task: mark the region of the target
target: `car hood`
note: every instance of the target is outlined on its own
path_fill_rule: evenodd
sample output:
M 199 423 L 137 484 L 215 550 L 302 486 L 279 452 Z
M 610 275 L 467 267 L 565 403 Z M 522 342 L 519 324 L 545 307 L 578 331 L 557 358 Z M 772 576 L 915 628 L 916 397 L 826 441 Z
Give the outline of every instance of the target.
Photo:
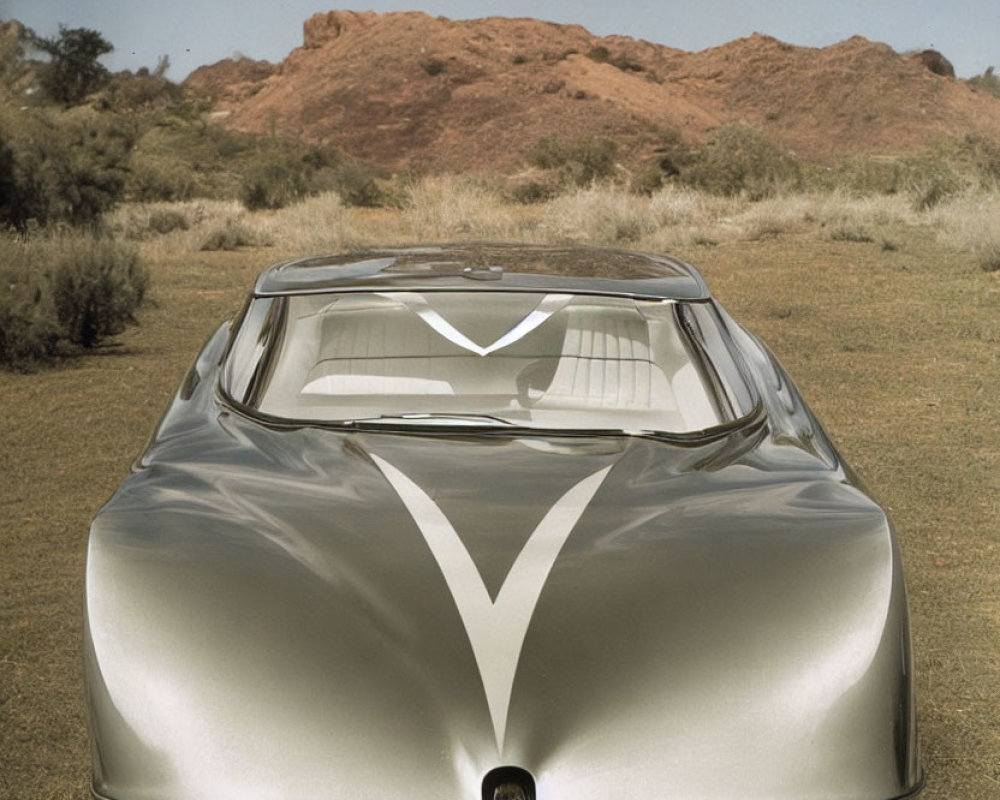
M 88 565 L 88 643 L 98 791 L 120 798 L 250 798 L 479 797 L 482 775 L 501 764 L 521 767 L 535 776 L 539 798 L 631 796 L 702 798 L 889 798 L 915 782 L 906 680 L 905 602 L 891 531 L 879 507 L 843 477 L 793 449 L 741 437 L 689 449 L 637 438 L 458 436 L 267 429 L 232 416 L 213 432 L 180 436 L 126 483 L 94 523 Z

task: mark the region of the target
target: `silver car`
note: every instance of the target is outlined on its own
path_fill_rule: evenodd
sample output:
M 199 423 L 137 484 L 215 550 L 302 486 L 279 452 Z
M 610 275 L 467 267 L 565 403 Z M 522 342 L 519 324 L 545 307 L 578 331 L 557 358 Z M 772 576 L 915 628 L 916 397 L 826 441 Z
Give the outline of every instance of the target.
M 87 569 L 86 652 L 95 797 L 117 800 L 610 800 L 888 800 L 917 792 L 922 780 L 916 738 L 906 595 L 895 536 L 885 513 L 860 486 L 769 351 L 716 304 L 695 268 L 667 257 L 599 249 L 477 244 L 380 250 L 281 263 L 261 274 L 242 313 L 207 341 L 133 472 L 92 523 Z

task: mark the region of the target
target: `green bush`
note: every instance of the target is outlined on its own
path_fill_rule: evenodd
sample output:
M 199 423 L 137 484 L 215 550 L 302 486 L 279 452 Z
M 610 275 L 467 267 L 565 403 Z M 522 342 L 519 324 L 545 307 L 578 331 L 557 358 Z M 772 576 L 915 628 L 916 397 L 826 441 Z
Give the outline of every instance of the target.
M 389 181 L 381 180 L 377 171 L 359 162 L 345 162 L 333 171 L 332 180 L 333 188 L 341 198 L 345 205 L 350 206 L 370 208 L 383 207 L 395 207 L 400 205 L 400 201 L 393 191 Z M 314 184 L 320 183 L 314 180 Z
M 585 186 L 597 180 L 608 178 L 614 174 L 617 151 L 617 144 L 612 140 L 601 137 L 589 137 L 567 140 L 556 137 L 545 137 L 539 141 L 528 155 L 530 162 L 539 168 L 560 170 L 568 181 L 578 186 Z
M 149 114 L 133 152 L 133 171 L 127 184 L 127 197 L 146 201 L 191 199 L 197 197 L 234 200 L 240 197 L 241 173 L 247 163 L 260 154 L 259 138 L 205 123 L 198 114 L 188 115 L 193 109 L 183 106 L 177 109 Z
M 182 103 L 184 99 L 184 92 L 182 87 L 166 78 L 163 73 L 170 62 L 161 59 L 161 65 L 151 74 L 147 68 L 141 68 L 134 74 L 128 71 L 118 73 L 111 77 L 109 82 L 99 101 L 99 106 L 104 110 L 119 112 L 142 112 L 173 107 Z
M 90 113 L 62 113 L 41 109 L 7 109 L 0 111 L 0 181 L 5 183 L 6 202 L 0 202 L 0 222 L 24 231 L 31 220 L 40 225 L 61 222 L 79 226 L 96 224 L 103 213 L 113 208 L 122 197 L 128 172 L 135 130 L 128 120 L 115 116 L 97 116 Z
M 0 281 L 5 289 L 0 294 L 0 365 L 14 369 L 27 369 L 52 357 L 63 341 L 86 347 L 93 347 L 135 321 L 134 313 L 144 300 L 148 283 L 147 274 L 138 257 L 137 249 L 94 234 L 72 234 L 24 241 L 8 237 L 0 238 Z
M 631 181 L 631 189 L 634 193 L 642 195 L 651 195 L 663 187 L 665 182 L 665 174 L 663 169 L 657 164 L 643 166 L 633 177 Z
M 961 170 L 952 158 L 942 157 L 942 153 L 932 152 L 925 154 L 909 157 L 902 160 L 903 175 L 902 180 L 904 189 L 913 197 L 913 206 L 915 210 L 921 211 L 930 209 L 957 193 L 967 185 L 969 177 L 963 177 Z
M 304 197 L 307 189 L 306 169 L 300 160 L 286 156 L 261 156 L 249 163 L 242 173 L 240 200 L 248 210 L 280 209 Z
M 91 348 L 106 338 L 122 332 L 127 324 L 135 322 L 134 313 L 143 302 L 148 284 L 148 276 L 139 258 L 137 248 L 101 236 L 61 240 L 54 249 L 49 267 L 54 307 L 62 334 L 72 343 Z
M 904 168 L 898 159 L 866 155 L 844 157 L 828 168 L 814 167 L 807 181 L 810 187 L 826 191 L 841 190 L 856 196 L 888 195 L 895 194 L 903 189 L 904 181 Z
M 753 201 L 801 187 L 802 171 L 797 160 L 768 139 L 759 130 L 744 124 L 730 124 L 719 128 L 706 144 L 696 150 L 692 155 L 691 162 L 681 170 L 681 179 L 685 182 L 716 194 L 730 196 L 743 194 Z
M 989 189 L 996 188 L 1000 183 L 1000 142 L 979 134 L 968 134 L 960 141 L 955 143 L 953 159 L 964 169 L 970 173 L 973 179 L 983 187 Z
M 257 143 L 257 153 L 245 163 L 241 173 L 240 200 L 248 210 L 279 209 L 312 195 L 334 190 L 347 195 L 344 201 L 359 205 L 379 205 L 377 184 L 367 182 L 374 179 L 374 172 L 358 163 L 346 161 L 335 148 L 303 144 L 294 140 L 266 139 Z
M 0 365 L 19 371 L 29 370 L 38 364 L 51 358 L 55 352 L 60 334 L 49 287 L 44 275 L 32 266 L 24 256 L 24 247 L 10 240 L 0 240 L 0 283 L 4 287 L 0 294 Z
M 198 177 L 188 164 L 180 159 L 150 157 L 143 159 L 134 158 L 132 167 L 125 183 L 125 196 L 129 199 L 142 202 L 164 202 L 190 200 L 200 193 L 199 181 Z

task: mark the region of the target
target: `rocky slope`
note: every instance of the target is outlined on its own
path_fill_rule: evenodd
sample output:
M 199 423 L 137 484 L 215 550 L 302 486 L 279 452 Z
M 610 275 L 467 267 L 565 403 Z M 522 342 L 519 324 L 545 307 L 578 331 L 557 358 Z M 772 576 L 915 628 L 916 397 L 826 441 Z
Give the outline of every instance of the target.
M 581 27 L 502 17 L 459 22 L 423 14 L 334 11 L 309 18 L 304 25 L 304 43 L 279 64 L 225 61 L 195 70 L 186 83 L 191 90 L 212 97 L 222 123 L 242 130 L 282 134 L 335 144 L 348 153 L 389 167 L 453 171 L 512 171 L 525 164 L 525 154 L 542 136 L 603 136 L 617 139 L 623 159 L 635 163 L 651 155 L 666 130 L 676 130 L 689 142 L 702 141 L 716 126 L 733 121 L 748 121 L 803 158 L 822 161 L 858 152 L 892 154 L 916 151 L 943 137 L 959 137 L 974 131 L 1000 141 L 1000 100 L 951 77 L 932 53 L 898 54 L 888 46 L 856 37 L 823 49 L 796 47 L 758 34 L 695 54 L 625 37 L 595 37 Z

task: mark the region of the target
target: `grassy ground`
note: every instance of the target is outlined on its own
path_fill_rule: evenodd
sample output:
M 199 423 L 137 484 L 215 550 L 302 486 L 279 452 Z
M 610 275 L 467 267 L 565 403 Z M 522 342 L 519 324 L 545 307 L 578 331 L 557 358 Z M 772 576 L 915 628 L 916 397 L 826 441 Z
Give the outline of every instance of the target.
M 243 215 L 233 207 L 222 210 L 272 247 L 226 252 L 199 252 L 208 222 L 143 243 L 153 280 L 152 302 L 118 344 L 33 375 L 0 374 L 0 742 L 0 798 L 82 800 L 87 796 L 88 762 L 79 650 L 86 533 L 91 516 L 121 480 L 203 340 L 237 307 L 257 271 L 287 255 L 374 241 L 475 237 L 600 241 L 669 249 L 699 265 L 728 310 L 771 344 L 844 452 L 895 518 L 908 571 L 924 760 L 928 775 L 925 800 L 984 800 L 1000 796 L 1000 542 L 1000 273 L 981 270 L 977 254 L 944 234 L 940 219 L 912 219 L 906 205 L 845 216 L 815 200 L 799 204 L 703 207 L 728 202 L 686 197 L 662 198 L 658 203 L 586 196 L 575 207 L 522 209 L 483 202 L 475 220 L 459 208 L 433 218 L 305 205 L 288 215 Z M 118 217 L 123 230 L 136 223 L 133 209 Z

